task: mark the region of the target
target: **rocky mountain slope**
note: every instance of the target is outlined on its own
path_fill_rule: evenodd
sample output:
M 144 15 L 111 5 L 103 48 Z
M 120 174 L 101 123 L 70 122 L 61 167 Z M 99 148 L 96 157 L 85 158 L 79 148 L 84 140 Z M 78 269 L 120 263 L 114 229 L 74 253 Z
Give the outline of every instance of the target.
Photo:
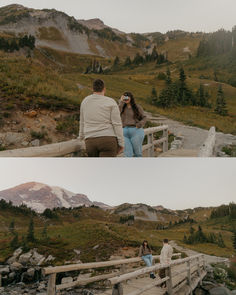
M 0 199 L 3 199 L 7 201 L 11 201 L 13 204 L 18 206 L 24 203 L 27 207 L 31 208 L 37 212 L 41 213 L 47 208 L 51 209 L 59 207 L 72 208 L 83 206 L 89 207 L 93 205 L 98 206 L 104 209 L 109 209 L 109 206 L 100 202 L 93 202 L 88 199 L 88 197 L 82 194 L 76 194 L 59 187 L 55 187 L 46 185 L 41 183 L 31 182 L 14 187 L 10 189 L 4 190 L 0 192 Z
M 30 34 L 36 36 L 36 47 L 47 47 L 66 52 L 91 55 L 96 55 L 105 57 L 114 56 L 114 49 L 118 46 L 133 54 L 139 50 L 138 48 L 134 49 L 132 44 L 133 40 L 127 37 L 124 33 L 106 26 L 101 20 L 97 19 L 87 20 L 78 20 L 60 11 L 46 9 L 38 10 L 25 7 L 21 5 L 14 4 L 0 8 L 0 33 L 11 34 L 18 36 L 25 34 Z

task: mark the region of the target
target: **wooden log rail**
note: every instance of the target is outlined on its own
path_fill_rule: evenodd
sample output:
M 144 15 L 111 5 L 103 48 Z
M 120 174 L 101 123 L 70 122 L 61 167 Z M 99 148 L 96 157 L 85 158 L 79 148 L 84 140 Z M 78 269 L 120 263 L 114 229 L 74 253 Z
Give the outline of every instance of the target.
M 0 153 L 0 157 L 62 157 L 71 154 L 75 155 L 79 152 L 85 150 L 85 143 L 78 139 L 72 140 L 58 143 L 50 144 L 37 147 L 33 147 L 23 148 L 11 150 L 1 151 Z M 149 157 L 153 157 L 155 153 L 154 154 L 154 150 L 155 146 L 162 144 L 163 148 L 163 152 L 168 151 L 168 125 L 160 125 L 162 126 L 153 127 L 145 129 L 144 130 L 145 135 L 147 136 L 148 140 L 147 144 L 143 146 L 143 152 L 147 151 Z M 155 134 L 163 130 L 163 136 L 159 139 L 155 141 Z
M 201 270 L 204 268 L 204 255 L 200 254 L 197 255 L 173 261 L 169 264 L 164 265 L 162 264 L 157 264 L 153 266 L 144 268 L 136 271 L 114 277 L 108 280 L 111 285 L 115 285 L 123 283 L 125 281 L 136 278 L 141 275 L 160 270 L 161 269 L 165 269 L 166 275 L 165 279 L 167 286 L 167 291 L 169 295 L 175 294 L 178 289 L 179 282 L 173 284 L 173 278 L 179 274 L 178 272 L 174 273 L 172 272 L 173 267 L 178 265 L 187 264 L 185 268 L 181 273 L 185 273 L 184 277 L 180 279 L 180 283 L 184 282 L 189 286 L 188 290 L 190 290 L 189 295 L 195 289 L 198 283 L 202 281 L 203 278 L 206 274 L 205 270 Z M 137 295 L 142 294 L 149 289 L 155 286 L 160 285 L 163 281 L 163 279 L 160 279 L 149 285 L 143 287 L 143 288 L 131 293 L 124 295 Z M 196 265 L 191 265 L 191 261 L 197 260 L 197 269 L 192 267 Z M 197 272 L 198 276 L 193 283 L 192 280 L 192 276 Z M 202 261 L 199 259 L 202 258 Z M 185 293 L 182 294 L 185 295 Z
M 139 263 L 143 261 L 140 257 L 126 259 L 107 261 L 89 263 L 85 263 L 68 265 L 44 268 L 42 271 L 43 275 L 49 275 L 47 295 L 55 295 L 56 291 L 77 286 L 78 285 L 85 285 L 93 282 L 105 280 L 109 279 L 118 275 L 124 273 L 124 265 L 132 264 L 135 263 Z M 79 279 L 79 278 L 75 281 L 58 285 L 56 285 L 56 274 L 65 272 L 76 271 L 96 269 L 109 267 L 113 267 L 116 266 L 121 266 L 121 270 L 118 274 L 117 272 L 108 273 L 92 277 L 84 279 Z M 181 258 L 181 253 L 176 253 L 172 256 L 176 258 Z M 159 259 L 161 257 L 158 255 L 153 256 L 153 260 Z
M 216 138 L 216 132 L 215 127 L 211 127 L 208 133 L 208 134 L 207 138 L 203 144 L 200 148 L 199 152 L 198 157 L 211 157 L 215 154 L 214 153 Z

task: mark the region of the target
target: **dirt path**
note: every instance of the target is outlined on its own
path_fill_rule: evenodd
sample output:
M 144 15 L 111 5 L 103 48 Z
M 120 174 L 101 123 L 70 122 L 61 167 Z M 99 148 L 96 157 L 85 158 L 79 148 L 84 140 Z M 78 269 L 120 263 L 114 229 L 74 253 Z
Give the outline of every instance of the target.
M 207 264 L 218 263 L 224 263 L 228 264 L 229 263 L 229 259 L 224 257 L 211 256 L 211 255 L 204 254 L 205 260 Z M 177 245 L 175 241 L 170 241 L 171 246 L 175 248 L 178 251 L 183 252 L 188 256 L 193 256 L 199 254 L 203 254 L 198 252 L 181 246 Z
M 189 150 L 199 150 L 200 146 L 203 144 L 206 139 L 208 134 L 208 130 L 205 130 L 201 128 L 189 126 L 177 121 L 168 118 L 160 115 L 152 115 L 151 113 L 147 113 L 148 117 L 148 120 L 152 121 L 159 124 L 167 124 L 171 133 L 175 134 L 175 136 L 180 136 L 184 137 L 183 148 Z M 236 144 L 236 136 L 230 134 L 226 134 L 219 132 L 217 132 L 216 137 L 216 151 L 222 150 L 221 149 L 221 147 L 225 145 L 232 144 Z

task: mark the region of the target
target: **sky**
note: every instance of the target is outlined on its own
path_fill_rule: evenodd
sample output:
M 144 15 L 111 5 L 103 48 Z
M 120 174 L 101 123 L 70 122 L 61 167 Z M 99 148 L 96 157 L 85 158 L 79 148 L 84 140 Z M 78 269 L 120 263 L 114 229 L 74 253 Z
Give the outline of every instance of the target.
M 0 191 L 23 183 L 34 181 L 44 183 L 53 186 L 59 186 L 75 193 L 82 193 L 87 195 L 90 200 L 103 202 L 110 205 L 118 205 L 125 202 L 134 203 L 144 203 L 150 205 L 162 205 L 167 208 L 172 209 L 181 209 L 192 208 L 202 206 L 215 206 L 228 203 L 236 200 L 236 183 L 235 179 L 236 171 L 236 159 L 213 159 L 193 158 L 189 159 L 185 158 L 133 159 L 122 159 L 56 158 L 14 158 L 0 158 Z
M 69 0 L 65 1 L 55 0 L 0 0 L 0 6 L 16 3 L 21 4 L 28 7 L 40 9 L 47 8 L 55 8 L 79 19 L 100 18 L 108 25 L 128 33 L 133 32 L 141 33 L 158 31 L 164 33 L 169 30 L 179 29 L 187 31 L 196 31 L 211 32 L 223 28 L 230 30 L 236 23 L 235 15 L 236 7 L 236 0 L 147 0 L 99 0 Z

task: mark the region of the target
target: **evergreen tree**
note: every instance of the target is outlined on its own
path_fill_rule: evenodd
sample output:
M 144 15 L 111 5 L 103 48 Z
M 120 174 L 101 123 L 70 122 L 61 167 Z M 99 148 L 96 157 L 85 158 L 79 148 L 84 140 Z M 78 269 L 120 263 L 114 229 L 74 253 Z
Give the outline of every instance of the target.
M 130 56 L 128 56 L 125 61 L 124 65 L 126 66 L 130 66 L 132 62 L 131 63 L 131 59 Z
M 159 57 L 156 46 L 155 45 L 153 49 L 150 57 L 151 61 L 157 61 L 158 59 L 158 55 Z
M 118 56 L 116 56 L 114 62 L 113 61 L 113 66 L 116 66 L 114 67 L 118 66 L 119 62 L 120 64 L 120 60 Z
M 29 242 L 33 242 L 35 241 L 34 230 L 34 223 L 33 218 L 31 218 L 28 229 L 27 240 Z
M 136 65 L 142 64 L 144 61 L 143 55 L 142 57 L 139 53 L 137 53 L 134 58 L 133 63 Z
M 47 239 L 48 238 L 47 229 L 47 224 L 45 224 L 42 232 L 42 237 L 43 239 Z
M 14 249 L 18 248 L 19 244 L 18 237 L 18 233 L 14 233 L 14 236 L 10 243 L 10 247 L 13 249 Z
M 167 68 L 166 75 L 166 84 L 169 85 L 172 83 L 171 74 L 170 70 L 171 69 Z
M 222 248 L 225 248 L 225 244 L 221 233 L 219 233 L 218 236 L 218 246 Z
M 9 231 L 13 234 L 15 230 L 15 222 L 16 221 L 12 220 L 9 226 Z
M 226 101 L 224 95 L 223 88 L 222 90 L 222 85 L 220 84 L 218 89 L 216 103 L 215 113 L 220 114 L 218 115 L 224 116 L 228 115 L 227 107 L 226 105 Z
M 236 252 L 236 229 L 234 229 L 232 239 L 233 243 L 233 247 Z

